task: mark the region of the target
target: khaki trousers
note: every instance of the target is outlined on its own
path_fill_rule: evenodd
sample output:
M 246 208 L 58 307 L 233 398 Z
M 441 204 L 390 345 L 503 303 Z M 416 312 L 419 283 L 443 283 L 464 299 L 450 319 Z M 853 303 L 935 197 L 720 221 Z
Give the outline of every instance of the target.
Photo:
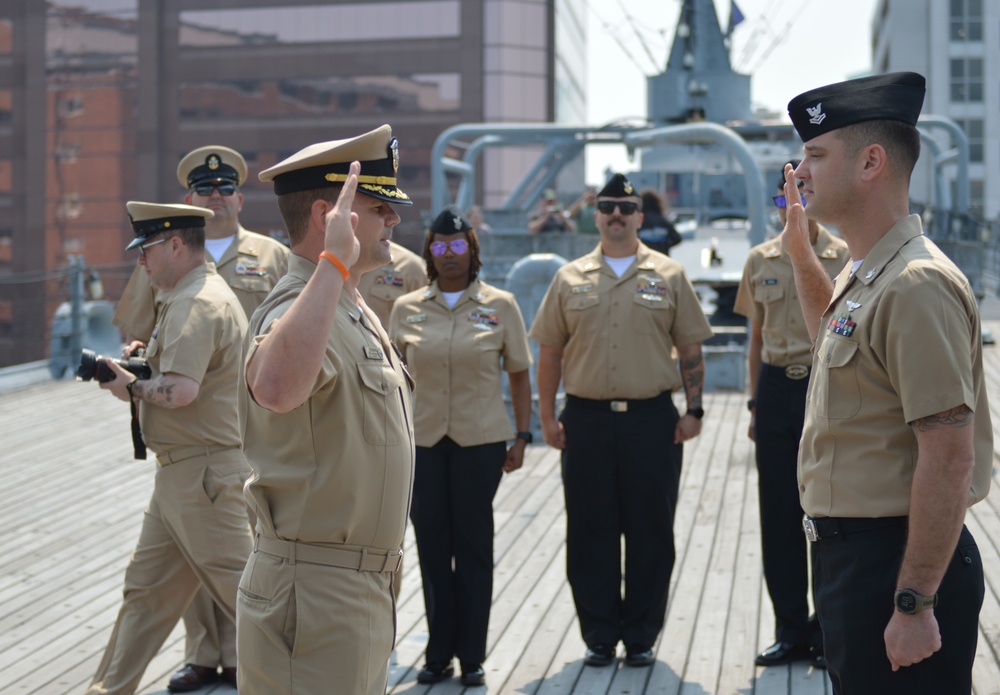
M 395 617 L 391 586 L 391 573 L 364 571 L 287 560 L 257 551 L 250 556 L 240 584 L 237 611 L 237 644 L 239 656 L 238 689 L 241 695 L 326 695 L 330 693 L 350 693 L 354 695 L 383 695 L 387 686 L 388 664 L 394 640 Z
M 160 649 L 200 586 L 205 586 L 214 601 L 230 619 L 235 619 L 236 590 L 247 557 L 252 549 L 241 483 L 248 465 L 240 450 L 225 450 L 209 455 L 199 455 L 157 468 L 152 496 L 144 518 L 139 539 L 125 574 L 124 600 L 108 645 L 88 695 L 129 695 L 135 691 L 147 666 Z

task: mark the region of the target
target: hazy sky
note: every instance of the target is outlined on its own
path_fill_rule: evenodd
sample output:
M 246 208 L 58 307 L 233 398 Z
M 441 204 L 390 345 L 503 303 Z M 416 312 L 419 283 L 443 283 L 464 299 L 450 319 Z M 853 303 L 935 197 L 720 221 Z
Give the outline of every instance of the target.
M 842 80 L 871 69 L 870 25 L 877 0 L 736 0 L 745 19 L 734 31 L 730 61 L 737 72 L 751 75 L 752 102 L 784 113 L 787 102 L 799 93 L 818 86 Z M 599 124 L 631 116 L 646 116 L 646 77 L 664 71 L 681 5 L 681 0 L 588 0 L 588 122 Z M 631 169 L 622 147 L 601 147 L 588 149 L 587 181 L 598 183 L 606 167 Z M 726 28 L 729 19 L 730 0 L 714 0 L 721 27 Z

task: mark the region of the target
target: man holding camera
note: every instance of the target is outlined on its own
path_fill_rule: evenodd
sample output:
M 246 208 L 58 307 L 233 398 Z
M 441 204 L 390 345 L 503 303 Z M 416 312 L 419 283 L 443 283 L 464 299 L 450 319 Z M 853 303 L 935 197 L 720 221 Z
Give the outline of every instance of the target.
M 238 220 L 244 199 L 240 189 L 247 176 L 247 163 L 240 153 L 226 146 L 210 145 L 195 149 L 183 157 L 177 167 L 178 182 L 187 189 L 184 203 L 210 209 L 214 214 L 205 221 L 205 244 L 206 260 L 215 263 L 217 273 L 230 287 L 242 306 L 247 320 L 287 269 L 289 249 L 276 239 L 246 230 Z M 235 687 L 236 641 L 235 623 L 223 616 L 207 591 L 199 591 L 184 616 L 186 632 L 185 666 L 170 678 L 168 689 L 173 692 L 192 691 L 219 681 L 219 666 L 223 679 Z M 155 319 L 156 295 L 141 267 L 137 267 L 116 308 L 114 323 L 131 337 L 148 343 Z
M 112 636 L 88 695 L 130 694 L 135 691 L 148 664 L 153 659 L 199 588 L 203 586 L 228 619 L 234 621 L 237 585 L 251 547 L 242 483 L 248 467 L 241 449 L 241 438 L 236 413 L 242 338 L 247 328 L 244 312 L 232 290 L 205 260 L 204 226 L 213 211 L 193 206 L 128 202 L 127 207 L 136 239 L 127 247 L 139 249 L 139 265 L 162 299 L 145 353 L 152 373 L 149 379 L 139 379 L 111 359 L 105 361 L 116 377 L 100 386 L 137 408 L 145 445 L 155 453 L 158 465 L 152 494 L 138 542 L 125 574 L 124 600 Z

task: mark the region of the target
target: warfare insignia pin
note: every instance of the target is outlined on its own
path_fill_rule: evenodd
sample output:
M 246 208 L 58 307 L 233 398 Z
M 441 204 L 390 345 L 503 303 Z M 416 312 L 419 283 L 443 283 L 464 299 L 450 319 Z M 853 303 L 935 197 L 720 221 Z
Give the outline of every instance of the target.
M 846 300 L 846 304 L 850 313 L 856 310 L 862 306 L 861 303 L 850 300 Z

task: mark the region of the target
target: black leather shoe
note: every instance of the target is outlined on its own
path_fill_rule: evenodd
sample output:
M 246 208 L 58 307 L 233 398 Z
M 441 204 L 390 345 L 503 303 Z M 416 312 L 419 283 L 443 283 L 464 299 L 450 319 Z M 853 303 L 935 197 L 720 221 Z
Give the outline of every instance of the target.
M 442 662 L 437 661 L 426 663 L 423 669 L 418 672 L 417 677 L 417 682 L 424 684 L 434 684 L 452 676 L 454 672 L 454 669 L 450 662 Z
M 208 667 L 191 664 L 187 664 L 170 678 L 167 688 L 170 692 L 188 692 L 198 690 L 209 685 L 219 682 L 219 675 L 217 669 L 213 667 Z
M 826 670 L 827 666 L 824 653 L 822 646 L 814 646 L 810 648 L 810 654 L 813 667 Z
M 469 686 L 480 686 L 485 685 L 485 674 L 481 664 L 470 664 L 462 663 L 462 674 L 460 680 L 462 685 Z
M 585 655 L 584 664 L 589 666 L 602 667 L 608 666 L 612 664 L 615 658 L 615 650 L 613 645 L 599 644 L 588 648 Z
M 220 681 L 231 685 L 234 689 L 237 688 L 237 671 L 236 667 L 222 667 Z
M 652 649 L 643 645 L 633 644 L 626 647 L 626 656 L 624 660 L 624 665 L 635 667 L 644 667 L 652 665 L 655 661 L 654 653 Z
M 796 661 L 813 659 L 809 646 L 779 641 L 769 647 L 756 656 L 755 663 L 759 666 L 770 666 L 786 664 Z

